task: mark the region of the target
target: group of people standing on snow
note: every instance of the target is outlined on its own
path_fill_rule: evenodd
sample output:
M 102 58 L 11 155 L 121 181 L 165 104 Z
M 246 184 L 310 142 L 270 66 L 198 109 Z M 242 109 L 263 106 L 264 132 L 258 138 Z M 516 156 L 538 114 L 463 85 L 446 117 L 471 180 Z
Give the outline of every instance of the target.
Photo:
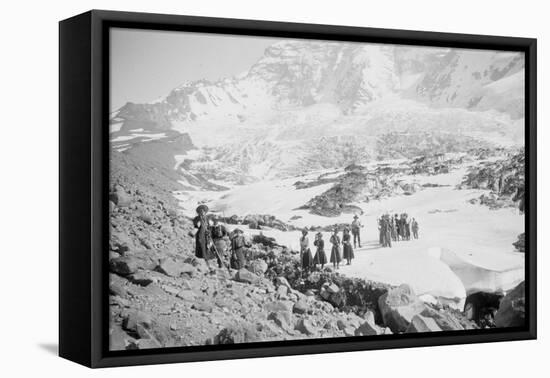
M 419 225 L 415 218 L 409 218 L 408 213 L 397 214 L 391 215 L 387 213 L 378 218 L 379 242 L 383 247 L 392 247 L 392 241 L 409 240 L 411 239 L 411 230 L 413 239 L 418 239 Z
M 344 227 L 341 238 L 338 234 L 338 227 L 335 227 L 330 237 L 329 241 L 331 244 L 330 257 L 329 261 L 335 269 L 339 269 L 340 263 L 343 259 L 347 261 L 347 265 L 351 265 L 351 262 L 354 258 L 354 248 L 356 248 L 358 242 L 360 247 L 360 230 L 362 226 L 356 214 L 350 227 Z M 308 230 L 304 229 L 300 238 L 300 259 L 303 271 L 307 272 L 316 269 L 319 264 L 322 270 L 327 262 L 327 255 L 325 251 L 325 243 L 321 232 L 316 232 L 313 244 L 315 247 L 315 254 L 313 255 L 309 246 Z M 353 236 L 353 247 L 352 244 L 352 234 Z
M 231 232 L 216 219 L 210 220 L 207 215 L 208 207 L 203 204 L 196 207 L 197 216 L 192 220 L 197 231 L 195 235 L 195 256 L 204 259 L 211 270 L 210 260 L 216 259 L 220 267 L 229 266 L 234 269 L 244 268 L 247 262 L 246 250 L 251 245 L 244 235 L 243 231 L 237 228 Z M 361 230 L 363 226 L 356 214 L 350 226 L 344 226 L 340 237 L 338 227 L 334 228 L 329 240 L 331 246 L 329 259 L 325 250 L 325 243 L 322 232 L 316 232 L 313 242 L 315 254 L 311 252 L 308 229 L 304 229 L 300 238 L 300 261 L 304 272 L 315 270 L 319 265 L 322 270 L 329 261 L 338 270 L 343 259 L 350 265 L 355 256 L 354 248 L 361 247 Z M 406 213 L 391 215 L 387 213 L 378 218 L 379 242 L 384 247 L 392 247 L 392 241 L 410 240 L 412 234 L 413 239 L 418 239 L 419 224 L 414 218 L 410 219 Z

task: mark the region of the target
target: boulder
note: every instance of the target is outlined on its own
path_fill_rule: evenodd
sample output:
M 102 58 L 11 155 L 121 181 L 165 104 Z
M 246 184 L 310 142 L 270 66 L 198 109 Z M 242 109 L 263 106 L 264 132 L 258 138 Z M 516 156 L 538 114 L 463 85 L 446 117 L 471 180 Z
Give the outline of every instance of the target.
M 420 315 L 416 315 L 412 318 L 408 327 L 405 332 L 408 333 L 414 333 L 433 332 L 442 331 L 442 329 L 437 325 L 436 321 L 432 318 L 426 317 Z
M 251 284 L 257 284 L 259 281 L 259 277 L 245 268 L 242 268 L 236 273 L 235 278 L 236 281 Z
M 109 276 L 109 290 L 111 295 L 116 296 L 122 297 L 122 298 L 126 296 L 127 292 L 124 286 L 124 279 L 114 274 L 110 273 Z
M 117 185 L 113 191 L 111 192 L 109 196 L 109 200 L 119 207 L 127 207 L 131 204 L 132 200 L 131 196 L 125 192 L 123 188 L 122 187 Z
M 125 315 L 122 325 L 125 330 L 136 333 L 138 332 L 138 327 L 146 329 L 150 329 L 153 323 L 152 318 L 150 315 L 141 311 L 135 311 L 129 313 Z
M 231 344 L 260 341 L 260 337 L 259 332 L 253 327 L 246 325 L 234 325 L 222 329 L 214 338 L 213 342 L 216 344 Z
M 437 311 L 428 307 L 419 314 L 423 317 L 433 319 L 437 325 L 441 330 L 447 331 L 464 330 L 465 328 L 459 319 L 455 316 L 448 312 L 442 311 Z
M 177 262 L 172 259 L 168 258 L 164 258 L 166 259 L 161 260 L 156 270 L 168 276 L 173 277 L 179 277 L 182 273 L 182 264 Z
M 176 294 L 176 297 L 188 302 L 191 302 L 195 300 L 195 295 L 193 291 L 191 290 L 182 290 Z
M 307 304 L 304 300 L 299 300 L 301 301 L 296 302 L 293 307 L 293 312 L 299 314 L 304 314 L 306 313 L 308 309 L 308 305 Z
M 150 268 L 152 262 L 147 259 L 141 258 L 137 256 L 127 256 L 121 256 L 117 258 L 111 259 L 109 263 L 111 272 L 116 273 L 120 275 L 126 276 L 132 274 L 136 272 L 140 269 L 145 269 Z
M 154 282 L 156 280 L 146 271 L 136 271 L 138 272 L 134 273 L 128 277 L 128 280 L 135 284 L 142 286 L 146 286 Z
M 525 325 L 525 282 L 523 281 L 511 291 L 505 295 L 500 304 L 495 316 L 495 325 L 498 327 L 520 327 Z
M 366 321 L 358 327 L 355 331 L 355 336 L 371 336 L 381 334 L 383 333 L 381 329 L 372 322 L 372 324 L 370 321 Z
M 293 302 L 289 301 L 285 301 L 279 300 L 281 301 L 277 301 L 266 303 L 263 308 L 268 312 L 287 312 L 290 314 L 293 310 L 294 305 Z
M 267 263 L 263 260 L 261 259 L 260 259 L 252 261 L 249 265 L 249 270 L 258 275 L 262 275 L 267 271 L 268 267 Z
M 124 350 L 132 343 L 136 340 L 130 336 L 125 332 L 117 325 L 113 325 L 109 331 L 109 346 L 110 350 Z
M 277 295 L 281 297 L 285 297 L 288 293 L 288 288 L 285 286 L 279 286 L 276 291 Z
M 426 307 L 424 303 L 416 296 L 412 288 L 408 284 L 403 284 L 398 287 L 390 289 L 388 292 L 379 297 L 378 304 L 383 319 L 384 325 L 388 326 L 394 333 L 406 331 L 413 317 L 420 314 Z
M 268 320 L 271 320 L 282 329 L 286 331 L 290 331 L 292 329 L 291 324 L 292 326 L 292 317 L 290 313 L 285 311 L 278 311 L 274 312 L 271 312 L 268 316 Z
M 285 286 L 290 289 L 292 289 L 292 288 L 288 281 L 285 277 L 279 276 L 274 279 L 274 282 L 276 286 Z
M 317 333 L 316 329 L 310 321 L 306 319 L 300 319 L 294 328 L 304 334 L 309 335 L 313 335 Z

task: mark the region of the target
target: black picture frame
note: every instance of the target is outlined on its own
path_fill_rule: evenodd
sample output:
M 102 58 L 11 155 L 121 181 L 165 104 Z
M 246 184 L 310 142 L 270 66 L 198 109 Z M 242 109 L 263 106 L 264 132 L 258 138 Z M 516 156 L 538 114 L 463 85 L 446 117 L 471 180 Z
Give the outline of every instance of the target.
M 290 355 L 504 341 L 535 339 L 537 326 L 536 305 L 536 47 L 536 39 L 336 26 L 153 14 L 93 10 L 62 21 L 59 25 L 59 118 L 60 220 L 59 231 L 59 356 L 90 367 L 102 367 Z M 526 193 L 525 204 L 526 255 L 526 326 L 521 328 L 495 329 L 408 335 L 388 335 L 347 338 L 290 341 L 129 351 L 108 351 L 108 291 L 106 247 L 108 240 L 108 165 L 109 51 L 108 28 L 116 27 L 261 36 L 332 40 L 516 51 L 524 52 L 526 61 L 525 80 Z

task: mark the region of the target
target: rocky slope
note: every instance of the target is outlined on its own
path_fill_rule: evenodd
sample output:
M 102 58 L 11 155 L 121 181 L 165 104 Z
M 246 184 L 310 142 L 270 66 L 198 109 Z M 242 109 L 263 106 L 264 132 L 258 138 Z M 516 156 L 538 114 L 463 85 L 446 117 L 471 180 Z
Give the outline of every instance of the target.
M 471 201 L 477 203 L 493 208 L 511 207 L 518 206 L 522 212 L 524 204 L 525 166 L 525 153 L 523 148 L 514 153 L 508 153 L 508 156 L 503 159 L 495 160 L 489 160 L 471 168 L 468 173 L 464 178 L 460 187 L 464 188 L 483 189 L 491 191 Z
M 111 158 L 111 180 L 110 209 L 111 237 L 108 254 L 110 271 L 109 277 L 110 299 L 110 345 L 112 350 L 301 339 L 308 338 L 372 336 L 394 333 L 469 329 L 479 327 L 461 312 L 442 306 L 421 302 L 408 285 L 395 287 L 359 279 L 351 279 L 327 269 L 307 274 L 301 271 L 296 252 L 258 235 L 254 236 L 248 252 L 249 264 L 239 271 L 225 268 L 210 269 L 193 255 L 194 243 L 190 219 L 180 215 L 172 191 L 180 185 L 173 178 L 173 167 L 153 165 L 131 153 L 113 151 Z M 271 217 L 255 216 L 248 221 L 275 222 Z M 516 308 L 506 305 L 506 312 Z

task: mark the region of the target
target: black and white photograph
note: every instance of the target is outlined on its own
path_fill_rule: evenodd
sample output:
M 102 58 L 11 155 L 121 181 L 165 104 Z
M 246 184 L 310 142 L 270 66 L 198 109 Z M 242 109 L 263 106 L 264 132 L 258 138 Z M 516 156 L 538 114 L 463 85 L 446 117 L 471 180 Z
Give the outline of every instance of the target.
M 526 326 L 525 200 L 526 60 L 524 52 L 496 50 L 284 38 L 114 27 L 109 30 L 109 248 L 108 263 L 109 351 L 316 339 L 387 337 L 402 334 L 453 331 L 457 333 Z

